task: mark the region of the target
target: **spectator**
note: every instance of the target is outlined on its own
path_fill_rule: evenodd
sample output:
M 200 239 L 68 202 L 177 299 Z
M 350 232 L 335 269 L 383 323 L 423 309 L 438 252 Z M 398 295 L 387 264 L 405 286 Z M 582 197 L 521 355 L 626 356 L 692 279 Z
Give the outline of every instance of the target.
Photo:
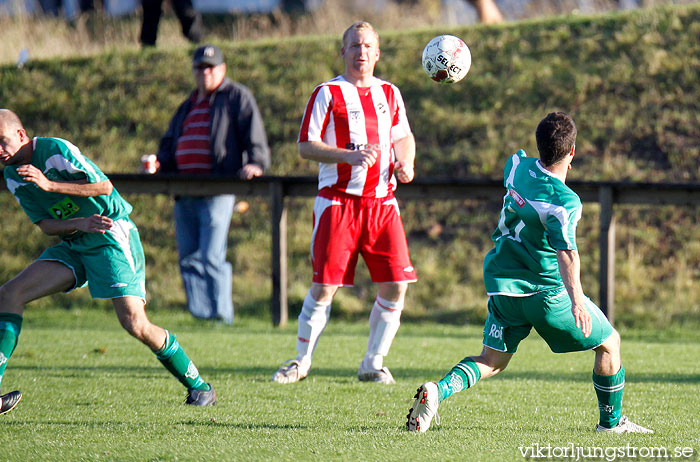
M 52 16 L 57 17 L 63 8 L 64 16 L 70 21 L 77 19 L 77 17 L 83 13 L 96 11 L 95 10 L 94 0 L 39 0 L 39 4 L 43 13 Z
M 495 24 L 503 21 L 503 17 L 498 7 L 493 0 L 467 0 L 476 8 L 480 22 L 487 24 Z
M 399 4 L 418 5 L 423 9 L 436 15 L 445 8 L 450 11 L 459 11 L 466 7 L 465 3 L 469 3 L 476 11 L 479 22 L 487 24 L 493 24 L 503 22 L 503 17 L 499 8 L 494 0 L 397 0 Z M 451 19 L 459 22 L 459 19 L 452 17 Z
M 67 21 L 74 21 L 80 14 L 79 4 L 74 0 L 39 0 L 39 5 L 43 14 L 54 17 L 58 17 L 62 12 Z
M 262 119 L 253 95 L 247 88 L 226 78 L 226 67 L 221 50 L 212 44 L 197 48 L 194 54 L 192 66 L 196 88 L 177 110 L 160 144 L 157 156 L 160 172 L 177 172 L 183 174 L 215 174 L 235 176 L 248 180 L 260 176 L 270 163 L 270 155 Z M 226 323 L 233 323 L 232 282 L 231 266 L 226 260 L 227 237 L 235 200 L 232 193 L 205 197 L 176 197 L 174 212 L 179 261 L 189 311 L 196 317 L 206 319 L 220 319 Z
M 94 0 L 79 0 L 79 5 L 81 12 L 91 12 L 95 11 L 95 9 Z
M 181 25 L 183 35 L 190 41 L 194 43 L 200 42 L 203 37 L 203 25 L 201 15 L 193 6 L 192 0 L 171 0 L 171 4 Z M 162 13 L 162 8 L 163 0 L 142 0 L 143 18 L 140 39 L 142 46 L 155 46 L 156 42 L 159 23 Z

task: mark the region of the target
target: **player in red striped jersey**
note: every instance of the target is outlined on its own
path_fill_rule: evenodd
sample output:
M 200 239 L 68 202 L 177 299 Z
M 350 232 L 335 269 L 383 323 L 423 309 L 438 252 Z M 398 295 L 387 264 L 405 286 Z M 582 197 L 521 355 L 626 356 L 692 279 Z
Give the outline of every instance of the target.
M 284 383 L 298 382 L 308 375 L 317 342 L 328 321 L 332 299 L 339 287 L 353 284 L 355 267 L 360 253 L 366 262 L 372 279 L 378 286 L 378 293 L 370 315 L 370 333 L 367 352 L 358 370 L 359 380 L 389 384 L 394 383 L 391 373 L 383 364 L 399 325 L 408 283 L 416 281 L 416 274 L 410 260 L 406 238 L 394 192 L 396 181 L 411 182 L 414 176 L 415 141 L 410 129 L 401 95 L 397 87 L 374 76 L 374 69 L 380 55 L 378 34 L 368 22 L 356 22 L 344 32 L 341 54 L 345 62 L 345 73 L 318 86 L 307 104 L 299 136 L 299 151 L 302 158 L 319 162 L 319 191 L 314 207 L 314 226 L 311 241 L 311 252 L 313 267 L 313 281 L 298 319 L 297 359 L 286 362 L 273 376 L 273 381 Z

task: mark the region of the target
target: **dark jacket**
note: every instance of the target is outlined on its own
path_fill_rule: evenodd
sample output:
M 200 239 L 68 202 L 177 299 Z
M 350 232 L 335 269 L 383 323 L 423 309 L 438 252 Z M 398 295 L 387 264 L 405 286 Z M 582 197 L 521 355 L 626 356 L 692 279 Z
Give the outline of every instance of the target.
M 238 175 L 243 166 L 250 163 L 256 164 L 264 170 L 270 167 L 270 153 L 261 115 L 251 92 L 243 85 L 226 78 L 210 98 L 211 150 L 214 174 L 225 175 Z M 180 137 L 184 120 L 191 108 L 195 90 L 179 107 L 171 121 L 167 131 L 161 140 L 157 156 L 160 163 L 160 173 L 177 172 L 175 156 L 178 138 Z

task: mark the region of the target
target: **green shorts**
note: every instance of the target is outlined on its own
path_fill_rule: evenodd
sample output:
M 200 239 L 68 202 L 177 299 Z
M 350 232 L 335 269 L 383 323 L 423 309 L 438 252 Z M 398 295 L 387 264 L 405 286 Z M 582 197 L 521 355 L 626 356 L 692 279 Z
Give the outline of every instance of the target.
M 489 314 L 484 327 L 483 344 L 492 349 L 509 353 L 515 353 L 520 342 L 529 335 L 532 326 L 555 353 L 562 353 L 589 350 L 599 346 L 613 333 L 613 327 L 603 313 L 591 300 L 586 297 L 586 306 L 592 318 L 592 331 L 588 338 L 584 337 L 581 329 L 576 327 L 575 319 L 571 311 L 572 304 L 567 292 L 563 287 L 523 297 L 496 295 L 490 296 L 488 303 Z
M 74 239 L 62 241 L 58 244 L 45 250 L 37 260 L 58 261 L 71 269 L 75 277 L 75 285 L 65 292 L 84 286 L 87 282 L 92 297 L 98 299 L 109 299 L 127 296 L 141 297 L 145 302 L 145 259 L 137 228 L 129 218 L 115 220 L 113 229 L 104 234 L 96 233 L 86 233 Z

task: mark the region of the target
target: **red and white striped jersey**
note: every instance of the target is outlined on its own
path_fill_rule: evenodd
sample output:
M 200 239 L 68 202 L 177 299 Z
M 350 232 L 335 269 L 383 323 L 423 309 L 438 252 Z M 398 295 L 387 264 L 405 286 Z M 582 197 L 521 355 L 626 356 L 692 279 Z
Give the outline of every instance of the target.
M 307 104 L 302 123 L 298 142 L 321 141 L 334 147 L 358 150 L 369 148 L 378 151 L 377 162 L 369 169 L 344 163 L 319 163 L 319 189 L 329 187 L 335 190 L 362 197 L 384 197 L 396 189 L 396 180 L 393 174 L 395 158 L 393 146 L 393 142 L 411 134 L 403 100 L 398 88 L 390 83 L 374 77 L 370 87 L 357 87 L 345 80 L 341 75 L 317 86 Z
M 192 173 L 196 174 L 205 173 L 211 173 L 212 169 L 212 159 L 210 147 L 210 106 L 208 98 L 203 98 L 199 103 L 195 103 L 193 98 L 192 106 L 189 112 L 185 118 L 182 125 L 182 132 L 177 141 L 175 157 L 178 170 L 181 173 Z

